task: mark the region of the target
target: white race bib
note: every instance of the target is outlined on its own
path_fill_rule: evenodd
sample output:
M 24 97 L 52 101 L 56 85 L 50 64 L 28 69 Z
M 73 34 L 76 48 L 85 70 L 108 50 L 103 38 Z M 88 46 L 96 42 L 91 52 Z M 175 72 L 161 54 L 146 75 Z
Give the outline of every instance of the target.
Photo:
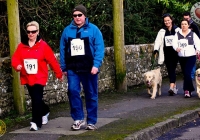
M 85 51 L 84 40 L 78 39 L 73 39 L 71 42 L 71 56 L 84 55 L 85 55 Z
M 24 59 L 24 67 L 27 73 L 30 74 L 37 74 L 38 70 L 38 63 L 37 59 Z
M 171 46 L 172 46 L 172 44 L 174 36 L 172 35 L 170 36 L 165 36 L 165 46 L 168 46 L 166 47 Z
M 181 50 L 185 50 L 190 49 L 188 45 L 188 40 L 186 39 L 180 39 L 178 43 L 178 46 L 181 47 Z

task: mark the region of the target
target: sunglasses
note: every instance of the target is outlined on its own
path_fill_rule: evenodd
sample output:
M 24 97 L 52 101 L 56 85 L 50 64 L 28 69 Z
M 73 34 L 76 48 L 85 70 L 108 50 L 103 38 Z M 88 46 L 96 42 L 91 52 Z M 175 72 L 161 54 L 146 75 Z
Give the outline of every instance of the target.
M 80 17 L 84 14 L 73 14 L 73 17 L 78 17 L 76 16 Z
M 27 29 L 27 34 L 31 34 L 30 33 L 34 34 L 39 30 L 28 31 Z

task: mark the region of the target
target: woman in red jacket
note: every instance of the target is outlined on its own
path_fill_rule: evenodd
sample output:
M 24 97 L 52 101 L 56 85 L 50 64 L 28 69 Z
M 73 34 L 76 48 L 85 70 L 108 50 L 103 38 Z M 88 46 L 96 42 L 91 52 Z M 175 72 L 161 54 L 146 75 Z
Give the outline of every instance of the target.
M 12 57 L 12 66 L 16 71 L 20 72 L 20 80 L 22 85 L 26 85 L 30 96 L 31 96 L 32 106 L 32 120 L 31 124 L 30 131 L 35 131 L 42 127 L 42 124 L 46 124 L 48 121 L 48 116 L 50 111 L 48 106 L 44 103 L 43 99 L 43 90 L 45 85 L 46 85 L 48 78 L 48 63 L 56 75 L 56 77 L 62 81 L 62 72 L 60 68 L 60 66 L 52 50 L 45 41 L 42 40 L 39 35 L 39 24 L 35 21 L 31 21 L 33 22 L 28 23 L 26 27 L 27 29 L 27 38 L 24 38 L 18 46 Z

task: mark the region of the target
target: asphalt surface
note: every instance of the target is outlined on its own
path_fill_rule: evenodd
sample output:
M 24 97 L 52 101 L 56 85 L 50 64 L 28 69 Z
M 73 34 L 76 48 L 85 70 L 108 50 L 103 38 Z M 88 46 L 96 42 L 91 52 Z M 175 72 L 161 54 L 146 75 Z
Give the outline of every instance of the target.
M 105 100 L 105 103 L 99 105 L 98 118 L 100 119 L 96 125 L 98 128 L 97 133 L 107 133 L 110 135 L 115 135 L 116 132 L 111 131 L 113 124 L 120 128 L 120 121 L 132 120 L 129 122 L 136 122 L 131 124 L 130 124 L 133 128 L 136 123 L 145 123 L 144 120 L 157 118 L 164 117 L 175 112 L 178 115 L 173 115 L 165 120 L 152 125 L 143 129 L 140 129 L 136 131 L 129 131 L 126 127 L 122 127 L 127 134 L 126 134 L 125 138 L 117 138 L 117 140 L 125 139 L 126 140 L 154 140 L 172 139 L 179 138 L 186 133 L 191 137 L 187 139 L 193 140 L 192 136 L 199 134 L 199 129 L 197 124 L 194 128 L 191 124 L 192 132 L 196 132 L 198 134 L 189 133 L 185 130 L 181 131 L 177 131 L 176 127 L 184 126 L 188 122 L 192 123 L 195 122 L 199 122 L 199 116 L 200 108 L 198 108 L 200 104 L 200 100 L 194 91 L 192 98 L 184 98 L 183 94 L 182 85 L 182 81 L 180 78 L 177 82 L 177 86 L 179 90 L 177 95 L 173 96 L 168 96 L 169 82 L 163 82 L 162 87 L 162 95 L 155 99 L 151 99 L 147 93 L 146 88 L 138 90 L 133 92 L 134 96 L 128 96 L 124 95 L 120 100 L 118 99 L 115 101 L 110 102 L 109 100 Z M 29 127 L 20 128 L 6 133 L 0 137 L 1 140 L 57 140 L 61 139 L 72 140 L 85 140 L 87 137 L 79 137 L 80 134 L 90 135 L 90 139 L 100 139 L 105 140 L 102 138 L 97 138 L 91 133 L 86 130 L 82 129 L 79 131 L 71 131 L 70 128 L 72 121 L 70 117 L 69 110 L 65 110 L 67 111 L 60 112 L 61 116 L 50 120 L 48 124 L 43 127 L 39 130 L 34 132 L 29 131 Z M 178 112 L 184 108 L 189 110 L 179 114 Z M 197 108 L 193 110 L 190 110 L 193 106 Z M 187 140 L 186 136 L 184 140 Z M 170 132 L 171 130 L 174 130 L 170 133 Z M 187 129 L 191 130 L 190 128 Z
M 156 140 L 200 140 L 200 118 L 196 119 L 181 126 L 170 131 L 155 139 Z

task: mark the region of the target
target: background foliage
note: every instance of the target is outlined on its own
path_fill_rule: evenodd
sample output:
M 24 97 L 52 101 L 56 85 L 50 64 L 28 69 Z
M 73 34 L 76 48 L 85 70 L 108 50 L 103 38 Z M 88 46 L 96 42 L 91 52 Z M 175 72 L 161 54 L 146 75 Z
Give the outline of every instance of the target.
M 112 0 L 41 0 L 18 0 L 19 4 L 20 24 L 21 35 L 22 37 L 27 34 L 25 33 L 26 29 L 25 27 L 28 22 L 35 20 L 39 22 L 40 26 L 40 34 L 44 40 L 46 40 L 53 49 L 57 52 L 59 51 L 59 40 L 62 32 L 65 27 L 71 22 L 72 18 L 72 9 L 78 4 L 82 3 L 87 8 L 88 12 L 88 16 L 90 21 L 98 26 L 102 32 L 104 37 L 105 45 L 108 46 L 113 46 L 113 31 Z M 185 0 L 124 0 L 124 20 L 125 44 L 136 44 L 153 43 L 158 31 L 161 27 L 162 23 L 162 15 L 167 12 L 172 14 L 175 17 L 177 25 L 182 17 L 182 13 L 191 9 L 192 5 L 196 3 L 196 1 L 192 0 L 189 2 Z M 9 56 L 9 47 L 8 38 L 6 1 L 0 1 L 0 57 Z

